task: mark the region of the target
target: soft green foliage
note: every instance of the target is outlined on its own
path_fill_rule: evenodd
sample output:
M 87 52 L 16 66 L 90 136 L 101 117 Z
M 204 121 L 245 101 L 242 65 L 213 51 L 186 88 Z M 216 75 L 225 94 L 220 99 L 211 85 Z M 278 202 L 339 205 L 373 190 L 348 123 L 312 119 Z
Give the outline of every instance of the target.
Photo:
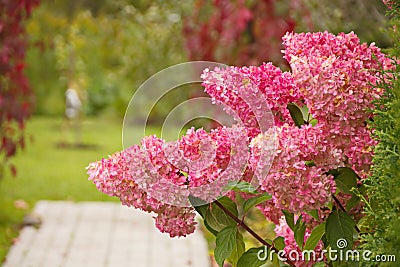
M 244 202 L 243 207 L 243 212 L 246 213 L 252 208 L 259 204 L 268 200 L 272 198 L 272 196 L 271 195 L 267 193 L 264 193 L 249 199 Z
M 306 228 L 306 224 L 305 223 L 302 219 L 302 216 L 300 216 L 297 221 L 295 225 L 293 230 L 294 234 L 294 237 L 296 242 L 299 247 L 299 248 L 303 248 L 304 237 Z
M 320 241 L 325 233 L 326 223 L 327 222 L 325 222 L 321 224 L 316 226 L 312 231 L 305 244 L 304 249 L 305 250 L 314 250 L 319 241 Z
M 368 200 L 366 204 L 366 216 L 363 227 L 369 231 L 368 234 L 362 235 L 362 248 L 371 250 L 375 254 L 395 254 L 397 263 L 388 263 L 384 266 L 398 266 L 400 259 L 400 148 L 400 83 L 399 76 L 400 66 L 397 61 L 395 73 L 394 71 L 392 78 L 388 82 L 382 85 L 387 91 L 385 98 L 377 104 L 376 116 L 372 125 L 375 129 L 375 136 L 380 142 L 375 149 L 373 174 L 366 182 Z M 394 41 L 394 47 L 390 53 L 395 57 L 400 57 L 400 35 L 399 31 L 400 23 L 400 3 L 397 1 L 393 1 L 394 5 L 391 11 L 392 22 L 392 26 L 397 25 L 392 33 L 392 37 Z M 377 264 L 369 262 L 369 265 L 374 266 Z
M 351 194 L 351 189 L 353 188 L 357 188 L 357 174 L 350 168 L 339 168 L 338 170 L 338 174 L 339 175 L 335 176 L 335 180 L 336 184 L 340 191 L 341 191 L 346 194 Z
M 301 127 L 305 122 L 304 117 L 303 119 L 303 114 L 301 110 L 297 105 L 293 103 L 289 103 L 287 106 L 288 110 L 289 110 L 290 114 L 293 119 L 296 126 Z
M 189 199 L 192 204 L 198 213 L 202 216 L 205 228 L 216 237 L 215 240 L 209 237 L 209 243 L 215 241 L 214 257 L 219 266 L 223 266 L 223 262 L 228 262 L 233 266 L 260 266 L 268 260 L 262 261 L 257 258 L 257 254 L 259 250 L 264 249 L 264 246 L 258 249 L 252 248 L 246 251 L 248 244 L 246 239 L 249 238 L 247 230 L 244 226 L 245 220 L 247 213 L 255 210 L 254 206 L 271 198 L 270 194 L 264 194 L 256 193 L 253 197 L 243 201 L 238 201 L 238 205 L 229 198 L 225 196 L 211 203 L 197 206 L 203 202 L 195 197 L 190 196 Z M 252 188 L 250 184 L 245 182 L 240 182 L 235 185 L 236 198 L 240 199 L 239 192 L 248 194 L 249 188 Z M 285 245 L 283 237 L 278 237 L 273 242 L 266 239 L 262 239 L 277 250 L 283 249 Z M 300 217 L 296 225 L 301 236 L 304 237 L 305 226 Z M 279 262 L 275 256 L 272 260 L 268 259 L 270 264 L 276 265 Z M 251 193 L 256 192 L 253 187 Z M 225 210 L 221 209 L 219 205 L 223 206 Z M 239 220 L 243 223 L 239 224 L 237 220 Z M 235 217 L 236 221 L 231 217 Z M 265 227 L 262 228 L 265 232 Z M 254 239 L 254 235 L 251 237 Z
M 253 194 L 257 194 L 257 190 L 251 183 L 245 182 L 237 182 L 239 183 L 233 182 L 229 182 L 231 183 L 228 183 L 227 189 L 233 190 L 234 191 L 246 193 Z M 234 185 L 233 186 L 233 187 L 230 186 Z
M 262 250 L 268 250 L 264 248 L 266 247 L 260 247 L 256 248 L 251 248 L 244 253 L 238 262 L 237 266 L 240 267 L 257 267 L 261 266 L 267 262 L 267 260 L 260 260 L 258 257 L 258 255 L 262 256 L 259 258 L 263 259 L 263 257 L 268 257 L 268 255 L 261 255 L 261 252 L 259 255 L 259 251 Z
M 386 47 L 390 46 L 390 37 L 382 30 L 386 20 L 387 20 L 384 15 L 386 8 L 381 0 L 355 0 L 351 1 L 347 0 L 302 0 L 303 5 L 310 11 L 310 19 L 295 18 L 298 22 L 297 31 L 328 31 L 334 33 L 354 31 L 363 42 L 369 43 L 373 42 L 377 43 L 379 47 Z
M 231 226 L 235 226 L 236 222 L 223 211 L 214 203 L 212 203 L 205 213 L 205 215 L 204 219 L 211 228 L 218 232 L 225 228 L 226 227 Z M 221 204 L 233 214 L 238 217 L 238 213 L 237 208 L 235 203 L 227 197 L 224 197 L 219 200 Z
M 220 267 L 222 267 L 224 262 L 239 245 L 239 244 L 236 237 L 238 233 L 238 229 L 234 226 L 228 226 L 220 231 L 217 235 L 216 238 L 216 246 L 214 254 L 215 256 L 216 261 Z M 243 240 L 240 242 L 243 243 Z
M 350 217 L 347 213 L 340 210 L 334 210 L 329 216 L 326 221 L 326 225 L 325 229 L 327 240 L 332 248 L 336 250 L 344 249 L 345 250 L 351 249 L 353 246 L 353 238 L 355 230 L 354 228 L 355 224 L 354 220 Z M 343 239 L 347 245 L 342 247 L 338 246 L 338 240 Z
M 181 35 L 181 18 L 190 1 L 183 5 L 173 5 L 173 1 L 156 2 L 146 5 L 136 5 L 127 1 L 102 1 L 96 4 L 89 1 L 78 1 L 73 5 L 63 1 L 65 8 L 59 3 L 45 2 L 35 11 L 27 26 L 32 43 L 37 44 L 28 51 L 28 64 L 27 73 L 31 81 L 37 97 L 37 114 L 62 114 L 64 106 L 64 93 L 68 85 L 76 88 L 85 103 L 84 107 L 86 114 L 97 114 L 107 109 L 123 116 L 127 104 L 135 91 L 148 77 L 169 66 L 186 61 L 185 53 Z

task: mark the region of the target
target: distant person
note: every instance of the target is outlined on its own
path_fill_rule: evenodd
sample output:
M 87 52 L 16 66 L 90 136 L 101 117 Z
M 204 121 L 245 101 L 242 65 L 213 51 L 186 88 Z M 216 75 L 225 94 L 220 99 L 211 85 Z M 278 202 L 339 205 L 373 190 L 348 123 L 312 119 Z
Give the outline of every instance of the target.
M 65 96 L 66 94 L 66 105 L 65 116 L 68 118 L 66 119 L 72 120 L 78 117 L 81 109 L 82 105 L 81 101 L 77 92 L 74 88 L 68 88 L 66 91 Z
M 81 118 L 82 102 L 77 90 L 75 86 L 71 86 L 66 90 L 65 95 L 65 115 L 66 121 L 62 125 L 62 139 L 60 145 L 63 147 L 67 147 L 71 145 L 77 146 L 81 146 Z M 67 140 L 68 133 L 71 127 L 75 134 L 75 144 L 70 144 Z

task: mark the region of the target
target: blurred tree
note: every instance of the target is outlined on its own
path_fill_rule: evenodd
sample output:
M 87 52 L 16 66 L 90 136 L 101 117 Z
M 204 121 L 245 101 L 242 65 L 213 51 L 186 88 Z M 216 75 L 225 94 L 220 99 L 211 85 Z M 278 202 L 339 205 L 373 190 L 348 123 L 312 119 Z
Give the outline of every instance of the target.
M 0 178 L 2 177 L 4 166 L 8 164 L 8 159 L 15 155 L 18 148 L 23 148 L 25 143 L 24 131 L 24 125 L 32 110 L 33 100 L 33 96 L 27 80 L 24 74 L 26 41 L 23 21 L 29 16 L 33 7 L 38 4 L 38 1 L 26 0 L 2 0 L 0 3 L 0 136 L 1 140 L 0 151 Z M 16 170 L 14 166 L 10 165 L 11 171 L 15 175 Z
M 205 60 L 216 61 L 232 65 L 259 65 L 263 62 L 271 61 L 278 65 L 284 65 L 284 60 L 281 54 L 281 37 L 288 31 L 294 31 L 296 22 L 293 18 L 295 13 L 307 22 L 308 16 L 307 12 L 300 0 L 289 0 L 281 1 L 271 0 L 253 1 L 237 0 L 233 1 L 229 0 L 196 0 L 192 13 L 184 19 L 184 35 L 186 39 L 186 46 L 190 59 L 195 60 Z
M 386 8 L 381 0 L 301 0 L 308 10 L 310 11 L 311 17 L 314 27 L 310 28 L 308 24 L 305 24 L 301 17 L 296 17 L 296 21 L 298 21 L 298 30 L 304 31 L 308 31 L 312 30 L 317 31 L 328 31 L 334 33 L 354 31 L 359 37 L 361 41 L 370 43 L 375 42 L 380 47 L 388 47 L 392 44 L 390 37 L 384 29 L 386 23 L 388 19 L 385 16 Z
M 258 65 L 262 62 L 269 61 L 281 66 L 285 64 L 281 52 L 281 37 L 288 31 L 328 31 L 334 33 L 354 31 L 364 42 L 375 42 L 381 47 L 386 47 L 390 45 L 390 38 L 382 29 L 386 19 L 384 15 L 385 7 L 380 0 L 333 0 L 287 0 L 283 1 L 271 0 L 195 0 L 192 12 L 184 19 L 184 34 L 189 58 L 193 60 L 207 60 L 218 61 L 232 65 Z
M 142 82 L 158 71 L 166 67 L 186 60 L 181 35 L 181 19 L 183 10 L 188 8 L 190 1 L 182 5 L 176 5 L 176 1 L 131 1 L 127 0 L 107 1 L 60 1 L 44 1 L 40 8 L 35 12 L 29 22 L 28 27 L 32 42 L 44 43 L 29 51 L 29 61 L 33 64 L 27 71 L 32 83 L 42 85 L 37 87 L 38 103 L 37 112 L 43 114 L 62 114 L 64 107 L 64 93 L 67 88 L 68 81 L 74 80 L 78 85 L 81 94 L 86 101 L 83 106 L 87 114 L 98 114 L 106 110 L 114 110 L 120 115 L 124 114 L 126 106 L 134 92 Z M 44 82 L 44 76 L 49 78 Z
M 26 30 L 28 34 L 31 45 L 27 51 L 26 60 L 28 64 L 26 69 L 26 73 L 33 88 L 36 100 L 35 113 L 42 115 L 51 115 L 62 114 L 64 110 L 64 90 L 67 86 L 67 80 L 60 78 L 60 72 L 57 66 L 57 59 L 55 51 L 55 47 L 54 36 L 65 34 L 67 29 L 68 21 L 67 17 L 60 15 L 55 7 L 51 13 L 47 3 L 43 0 L 40 6 L 35 9 L 26 25 Z

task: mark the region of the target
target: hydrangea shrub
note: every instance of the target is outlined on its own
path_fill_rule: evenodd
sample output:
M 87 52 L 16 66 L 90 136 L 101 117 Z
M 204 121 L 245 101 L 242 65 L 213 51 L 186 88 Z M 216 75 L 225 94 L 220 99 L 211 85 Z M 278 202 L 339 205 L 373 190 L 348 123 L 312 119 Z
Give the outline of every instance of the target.
M 123 204 L 154 213 L 157 228 L 173 237 L 189 235 L 195 228 L 195 211 L 203 217 L 205 225 L 216 237 L 215 259 L 220 266 L 227 260 L 234 266 L 261 266 L 264 262 L 258 259 L 253 247 L 245 251 L 241 230 L 247 231 L 261 243 L 273 251 L 283 250 L 287 252 L 315 249 L 324 263 L 334 261 L 320 252 L 324 249 L 352 249 L 355 244 L 354 235 L 361 230 L 356 226 L 360 216 L 363 187 L 362 181 L 371 174 L 373 148 L 378 142 L 370 136 L 374 130 L 367 126 L 373 115 L 374 101 L 384 95 L 384 89 L 378 85 L 385 79 L 380 71 L 394 68 L 390 60 L 373 44 L 362 44 L 354 33 L 333 35 L 327 32 L 312 33 L 287 33 L 283 38 L 284 56 L 291 68 L 291 72 L 284 72 L 270 63 L 259 66 L 217 68 L 213 70 L 204 70 L 202 77 L 205 90 L 215 104 L 224 106 L 227 112 L 242 122 L 231 128 L 221 127 L 208 133 L 202 129 L 190 129 L 167 154 L 165 141 L 154 136 L 145 137 L 141 143 L 88 166 L 89 179 L 94 182 L 100 191 L 119 198 Z M 263 240 L 244 223 L 245 214 L 253 207 L 259 208 L 267 219 L 275 223 L 277 238 L 270 242 Z M 267 129 L 261 127 L 262 105 L 268 107 L 272 114 L 273 125 Z M 294 266 L 312 266 L 317 259 L 288 259 L 285 263 Z M 240 131 L 245 134 L 238 147 L 232 148 L 235 138 Z M 236 203 L 235 194 L 240 194 L 246 201 L 242 204 Z M 216 192 L 207 189 L 208 184 L 218 184 Z M 346 247 L 339 247 L 339 239 L 346 239 Z M 210 196 L 216 193 L 224 196 L 215 200 Z M 212 159 L 204 166 L 199 165 L 204 159 Z M 220 240 L 230 240 L 228 245 Z

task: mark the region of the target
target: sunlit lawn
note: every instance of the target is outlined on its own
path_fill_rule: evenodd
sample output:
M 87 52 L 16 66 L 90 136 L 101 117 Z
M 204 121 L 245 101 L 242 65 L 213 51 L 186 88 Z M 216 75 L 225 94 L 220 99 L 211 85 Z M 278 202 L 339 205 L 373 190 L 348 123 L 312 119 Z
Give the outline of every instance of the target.
M 0 266 L 12 241 L 16 237 L 24 215 L 30 211 L 16 207 L 16 200 L 23 200 L 29 204 L 31 210 L 36 202 L 41 199 L 56 200 L 87 201 L 115 201 L 115 199 L 99 192 L 92 183 L 88 181 L 85 168 L 89 162 L 98 160 L 122 148 L 121 137 L 122 120 L 106 118 L 88 119 L 82 123 L 82 144 L 93 145 L 90 149 L 85 149 L 73 147 L 61 148 L 57 145 L 62 141 L 72 142 L 76 140 L 72 130 L 66 132 L 61 130 L 63 123 L 63 119 L 35 117 L 31 119 L 27 126 L 27 132 L 32 136 L 33 142 L 27 142 L 27 147 L 13 161 L 18 169 L 17 177 L 12 177 L 8 172 L 0 182 Z

